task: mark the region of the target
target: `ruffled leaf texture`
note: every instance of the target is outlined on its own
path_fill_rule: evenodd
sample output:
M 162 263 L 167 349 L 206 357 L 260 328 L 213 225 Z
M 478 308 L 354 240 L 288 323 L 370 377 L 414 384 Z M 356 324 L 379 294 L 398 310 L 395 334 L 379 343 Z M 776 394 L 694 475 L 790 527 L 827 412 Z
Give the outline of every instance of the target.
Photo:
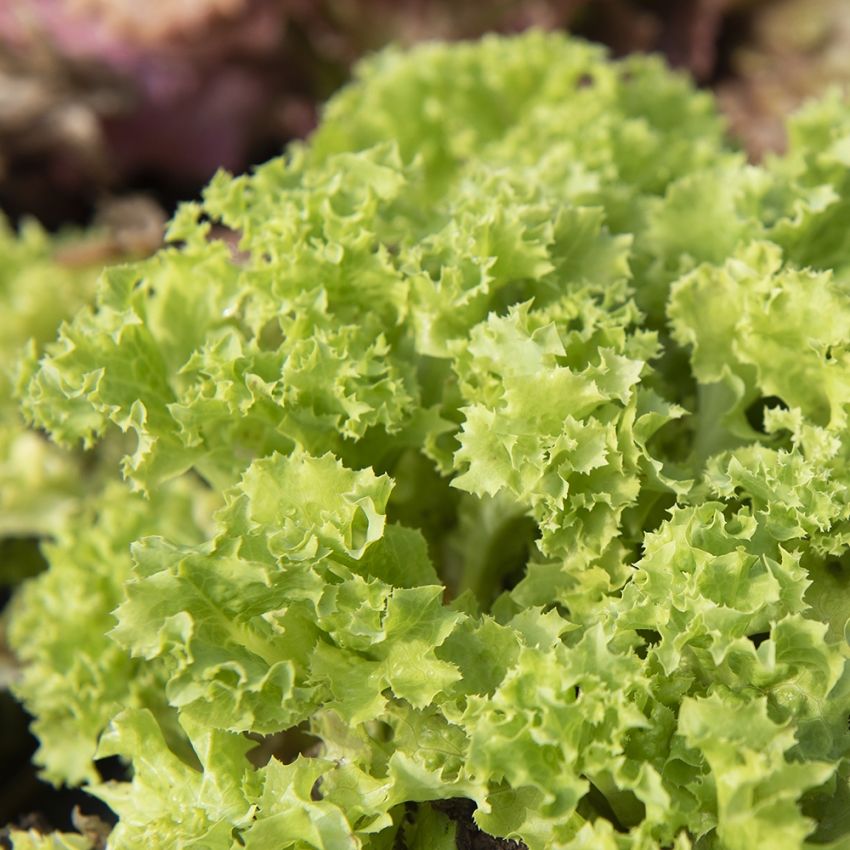
M 78 232 L 51 237 L 33 222 L 26 222 L 16 234 L 4 220 L 0 218 L 0 547 L 3 540 L 29 538 L 51 534 L 71 516 L 82 492 L 89 489 L 83 482 L 81 457 L 62 450 L 26 426 L 18 411 L 15 389 L 16 383 L 25 381 L 24 374 L 43 352 L 44 345 L 55 338 L 60 323 L 71 316 L 93 297 L 98 271 L 89 265 L 74 266 L 60 262 L 61 252 L 82 238 Z M 16 566 L 4 557 L 0 570 L 0 584 L 17 578 Z
M 109 848 L 377 848 L 454 846 L 456 825 L 434 801 L 471 799 L 480 829 L 539 850 L 718 850 L 846 848 L 850 839 L 850 680 L 847 642 L 850 511 L 848 392 L 847 144 L 850 110 L 835 97 L 798 118 L 789 157 L 754 168 L 726 143 L 711 99 L 649 58 L 609 63 L 599 48 L 532 32 L 521 37 L 383 53 L 362 64 L 356 81 L 331 101 L 313 138 L 246 176 L 218 175 L 199 204 L 183 205 L 170 227 L 171 245 L 149 260 L 104 271 L 94 306 L 78 313 L 24 380 L 24 412 L 62 445 L 93 444 L 119 430 L 136 437 L 122 470 L 130 485 L 49 549 L 50 571 L 18 596 L 12 639 L 27 668 L 18 690 L 37 719 L 42 763 L 54 781 L 84 782 L 120 816 Z M 307 733 L 313 745 L 259 760 L 253 740 Z M 92 761 L 117 754 L 131 766 L 129 782 L 101 782 Z M 198 504 L 222 499 L 210 531 Z M 216 235 L 214 223 L 238 234 L 238 251 Z

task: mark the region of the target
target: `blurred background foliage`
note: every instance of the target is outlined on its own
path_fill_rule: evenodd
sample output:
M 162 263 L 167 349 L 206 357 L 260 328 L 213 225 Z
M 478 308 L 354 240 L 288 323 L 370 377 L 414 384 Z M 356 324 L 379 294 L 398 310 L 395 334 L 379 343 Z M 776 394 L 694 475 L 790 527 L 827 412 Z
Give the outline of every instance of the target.
M 11 0 L 0 5 L 0 206 L 13 218 L 32 213 L 52 229 L 67 221 L 86 221 L 102 197 L 143 188 L 168 208 L 180 198 L 193 196 L 219 166 L 238 172 L 277 153 L 288 139 L 306 135 L 315 124 L 319 105 L 343 83 L 356 58 L 389 42 L 408 43 L 430 38 L 472 38 L 489 31 L 514 32 L 531 26 L 568 30 L 608 45 L 617 56 L 632 51 L 661 51 L 673 65 L 689 70 L 700 83 L 716 87 L 734 130 L 755 159 L 783 146 L 783 117 L 805 98 L 832 83 L 844 83 L 850 74 L 850 7 L 842 0 L 465 0 L 147 0 Z

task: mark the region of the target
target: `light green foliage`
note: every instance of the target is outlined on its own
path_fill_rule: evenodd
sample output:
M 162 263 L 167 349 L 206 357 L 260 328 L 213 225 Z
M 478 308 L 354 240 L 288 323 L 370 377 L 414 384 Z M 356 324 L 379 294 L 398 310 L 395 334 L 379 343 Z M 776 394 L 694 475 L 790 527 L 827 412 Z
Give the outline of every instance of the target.
M 846 150 L 850 111 L 836 98 L 810 109 L 795 126 L 790 156 L 756 169 L 726 144 L 711 99 L 649 58 L 610 63 L 590 45 L 532 32 L 519 38 L 382 53 L 361 67 L 358 79 L 331 102 L 313 139 L 244 177 L 216 176 L 201 203 L 182 206 L 170 227 L 171 245 L 149 260 L 105 271 L 94 305 L 81 310 L 21 379 L 24 413 L 62 445 L 97 444 L 125 431 L 135 446 L 121 464 L 130 488 L 107 488 L 96 514 L 47 549 L 51 570 L 18 595 L 10 634 L 25 665 L 18 692 L 36 716 L 41 762 L 52 780 L 84 781 L 120 815 L 109 849 L 395 850 L 454 847 L 461 828 L 431 801 L 471 799 L 480 828 L 538 850 L 715 850 L 847 848 L 850 837 L 850 671 L 848 667 L 850 560 L 850 389 Z M 101 783 L 91 761 L 119 754 L 133 769 L 128 782 Z M 214 234 L 213 222 L 239 234 L 238 251 Z
M 44 553 L 51 569 L 26 583 L 14 601 L 8 639 L 16 647 L 24 669 L 15 690 L 37 715 L 33 727 L 42 744 L 35 758 L 50 781 L 77 783 L 98 779 L 92 762 L 100 733 L 117 710 L 130 705 L 153 705 L 165 712 L 162 672 L 154 666 L 141 664 L 127 656 L 107 635 L 115 624 L 112 612 L 123 599 L 123 585 L 131 570 L 129 544 L 143 535 L 158 532 L 189 542 L 204 538 L 203 509 L 210 496 L 182 481 L 171 484 L 148 503 L 115 481 L 106 487 L 97 501 L 78 512 L 73 527 L 63 530 L 55 541 L 45 544 Z
M 18 830 L 11 830 L 10 837 L 16 850 L 91 850 L 92 846 L 90 841 L 81 835 L 75 834 L 52 833 L 46 835 L 34 830 L 25 832 Z
M 0 218 L 0 547 L 4 538 L 21 538 L 50 533 L 72 513 L 81 488 L 79 459 L 49 443 L 39 435 L 25 428 L 14 398 L 14 385 L 24 367 L 22 360 L 34 361 L 42 352 L 44 344 L 53 339 L 61 322 L 90 300 L 94 290 L 96 271 L 86 267 L 76 268 L 65 266 L 55 256 L 64 243 L 62 239 L 52 239 L 33 223 L 26 224 L 18 235 Z M 0 548 L 0 583 L 14 580 L 16 573 L 28 571 L 20 553 Z
M 0 361 L 3 365 L 2 378 L 2 398 L 4 407 L 9 407 L 11 400 L 7 393 L 15 359 L 24 345 L 32 340 L 40 347 L 55 337 L 59 324 L 89 300 L 93 292 L 95 275 L 90 268 L 62 264 L 57 257 L 64 240 L 51 238 L 33 222 L 26 223 L 17 235 L 4 220 L 0 226 L 0 254 L 2 261 L 0 268 L 0 302 L 4 306 L 0 315 Z

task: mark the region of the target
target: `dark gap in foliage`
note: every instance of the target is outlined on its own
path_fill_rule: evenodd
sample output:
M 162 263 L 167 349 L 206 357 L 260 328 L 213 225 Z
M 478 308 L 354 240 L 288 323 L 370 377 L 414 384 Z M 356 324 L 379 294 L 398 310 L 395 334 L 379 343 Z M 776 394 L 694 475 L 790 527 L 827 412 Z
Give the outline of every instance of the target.
M 246 733 L 246 737 L 258 745 L 246 754 L 249 761 L 257 768 L 265 767 L 273 757 L 286 765 L 296 760 L 299 755 L 316 756 L 322 740 L 309 732 L 306 722 L 276 733 L 265 735 L 254 733 Z
M 456 594 L 453 578 L 457 570 L 446 544 L 447 536 L 456 529 L 458 521 L 458 508 L 462 495 L 458 489 L 450 487 L 450 479 L 441 475 L 432 462 L 419 452 L 407 451 L 389 460 L 385 463 L 371 465 L 376 474 L 390 474 L 396 482 L 386 508 L 386 518 L 388 523 L 401 525 L 421 532 L 427 544 L 429 556 L 440 578 L 449 589 L 452 595 Z
M 539 527 L 533 519 L 525 515 L 514 515 L 505 520 L 489 537 L 478 551 L 464 554 L 473 556 L 476 562 L 473 575 L 469 575 L 473 567 L 467 562 L 461 564 L 461 580 L 474 592 L 483 609 L 488 610 L 502 593 L 511 591 L 525 576 L 528 563 L 535 548 L 535 542 L 540 536 Z
M 770 637 L 770 632 L 761 632 L 756 634 L 747 636 L 749 640 L 753 643 L 754 647 L 757 648 L 766 640 Z
M 430 806 L 445 815 L 457 824 L 457 833 L 456 838 L 458 850 L 528 850 L 524 843 L 510 839 L 495 837 L 484 832 L 474 823 L 473 816 L 477 807 L 474 802 L 465 798 L 453 798 L 444 800 L 433 801 Z
M 846 578 L 845 571 L 845 565 L 839 560 L 833 559 L 825 563 L 825 568 L 832 578 L 838 580 L 842 580 Z
M 629 831 L 620 821 L 607 798 L 592 782 L 588 781 L 589 790 L 578 804 L 578 812 L 587 819 L 593 821 L 601 817 L 610 822 L 613 827 L 617 832 L 625 834 Z
M 694 451 L 696 416 L 688 413 L 680 418 L 670 420 L 662 425 L 649 439 L 646 444 L 647 451 L 654 458 L 662 458 L 662 472 L 672 478 L 678 478 L 687 477 Z
M 652 316 L 648 316 L 642 325 L 656 331 L 658 335 L 661 352 L 659 356 L 652 360 L 652 365 L 658 374 L 650 376 L 646 383 L 666 398 L 687 407 L 695 407 L 697 392 L 697 382 L 691 370 L 690 355 L 689 349 L 681 346 L 674 340 L 665 324 L 659 321 L 654 328 Z M 660 383 L 657 376 L 663 379 Z
M 542 607 L 542 611 L 544 614 L 554 611 L 565 620 L 569 620 L 570 616 L 568 608 L 561 602 L 556 601 L 551 603 L 547 604 Z
M 0 847 L 3 850 L 13 850 L 11 834 L 11 829 L 18 829 L 27 831 L 32 830 L 43 834 L 51 831 L 51 825 L 43 816 L 37 813 L 30 813 L 18 817 L 14 824 L 0 828 Z
M 27 729 L 31 719 L 9 693 L 0 691 L 0 726 L 4 733 L 0 742 L 0 761 L 3 765 L 3 771 L 0 777 L 0 823 L 5 823 L 19 814 L 41 808 L 40 799 L 49 786 L 41 788 L 30 760 L 37 746 L 37 742 Z
M 129 767 L 125 761 L 119 756 L 109 756 L 109 757 L 97 759 L 94 763 L 102 782 L 115 781 L 125 782 L 130 780 L 131 776 Z
M 698 385 L 692 373 L 689 352 L 675 343 L 665 328 L 656 328 L 663 353 L 651 363 L 656 371 L 643 383 L 647 388 L 653 390 L 666 401 L 679 405 L 689 412 L 696 412 L 667 422 L 650 437 L 646 447 L 652 457 L 665 458 L 665 465 L 688 464 L 693 454 L 695 428 L 698 422 Z M 647 319 L 646 326 L 651 327 L 652 321 Z
M 631 538 L 634 553 L 632 563 L 636 564 L 643 558 L 645 536 L 657 530 L 669 517 L 671 508 L 676 505 L 676 495 L 671 492 L 657 494 L 654 501 L 648 506 L 644 505 L 638 505 L 624 510 L 622 518 L 622 526 L 625 539 Z
M 500 586 L 500 590 L 504 592 L 510 591 L 524 578 L 528 562 L 534 547 L 534 541 L 540 537 L 539 529 L 535 521 L 529 517 L 520 517 L 503 529 L 501 534 L 497 535 L 492 544 L 493 558 L 498 558 L 502 568 Z
M 416 815 L 419 810 L 419 806 L 418 802 L 408 801 L 403 804 L 404 808 L 404 814 L 394 838 L 392 850 L 410 850 L 406 839 L 404 825 L 412 825 L 415 823 Z
M 776 409 L 788 410 L 788 406 L 782 399 L 776 396 L 769 396 L 759 398 L 752 402 L 745 410 L 745 415 L 748 422 L 753 429 L 763 434 L 767 433 L 765 429 L 765 415 L 766 411 Z
M 649 650 L 660 642 L 661 636 L 657 630 L 651 629 L 637 629 L 636 634 L 643 640 L 643 644 L 634 650 L 640 659 L 645 659 Z
M 806 570 L 810 583 L 804 594 L 804 598 L 811 610 L 809 617 L 829 624 L 828 640 L 843 640 L 845 623 L 847 618 L 845 611 L 847 598 L 850 591 L 850 553 L 846 552 L 840 557 L 833 556 L 821 557 L 813 553 L 804 553 L 801 563 Z M 833 530 L 841 535 L 844 529 L 839 526 Z
M 16 828 L 48 832 L 52 830 L 73 831 L 76 823 L 83 823 L 87 816 L 92 816 L 111 827 L 118 819 L 104 803 L 88 795 L 82 788 L 56 787 L 39 779 L 37 771 L 31 760 L 39 743 L 27 729 L 32 719 L 8 693 L 2 692 L 0 696 L 0 724 L 3 734 L 0 744 L 0 761 L 3 765 L 3 772 L 0 778 L 0 823 Z M 103 779 L 127 779 L 127 768 L 117 758 L 100 760 L 97 764 L 99 768 L 107 762 L 116 762 L 116 770 L 100 771 Z M 8 831 L 0 829 L 0 847 L 9 847 Z
M 724 498 L 724 516 L 726 520 L 727 529 L 740 529 L 740 521 L 737 516 L 742 511 L 749 511 L 750 505 L 749 497 L 732 496 Z
M 12 595 L 10 588 L 22 580 L 33 577 L 46 569 L 48 565 L 40 549 L 40 539 L 35 536 L 7 537 L 0 539 L 0 610 Z

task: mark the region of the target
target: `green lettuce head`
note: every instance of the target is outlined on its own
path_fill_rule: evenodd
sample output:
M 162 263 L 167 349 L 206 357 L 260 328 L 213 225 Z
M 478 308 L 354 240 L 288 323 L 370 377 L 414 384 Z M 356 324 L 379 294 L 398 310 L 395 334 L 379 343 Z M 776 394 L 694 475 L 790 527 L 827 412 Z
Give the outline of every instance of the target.
M 331 101 L 313 138 L 246 176 L 217 175 L 198 204 L 183 205 L 170 226 L 170 245 L 149 260 L 104 271 L 94 306 L 80 312 L 21 379 L 25 413 L 62 445 L 93 444 L 119 429 L 135 439 L 121 466 L 127 485 L 109 485 L 100 508 L 49 548 L 50 569 L 15 600 L 10 636 L 25 666 L 17 691 L 36 718 L 42 766 L 53 781 L 83 782 L 119 816 L 109 849 L 450 850 L 477 828 L 536 850 L 791 850 L 850 847 L 850 681 L 845 627 L 850 613 L 850 436 L 850 283 L 841 216 L 850 198 L 845 162 L 850 111 L 836 98 L 802 116 L 790 158 L 755 168 L 726 143 L 713 101 L 649 57 L 610 63 L 598 47 L 533 31 L 520 37 L 381 53 L 361 66 L 355 82 Z M 93 762 L 117 754 L 129 764 L 128 782 L 102 782 Z

